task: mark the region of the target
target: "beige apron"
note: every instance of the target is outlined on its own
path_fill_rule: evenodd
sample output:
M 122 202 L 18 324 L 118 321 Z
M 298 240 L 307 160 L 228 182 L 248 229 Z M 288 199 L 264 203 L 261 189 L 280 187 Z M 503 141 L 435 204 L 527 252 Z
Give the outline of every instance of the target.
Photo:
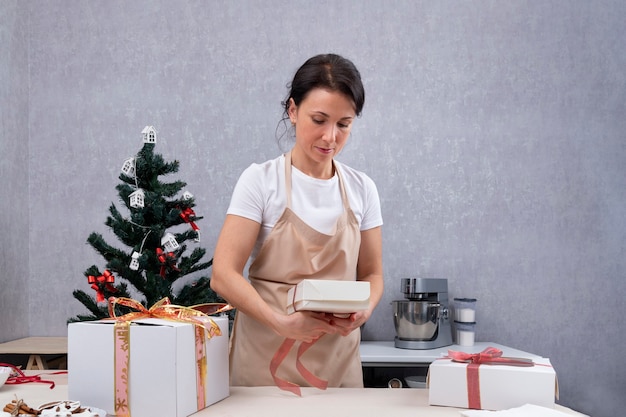
M 291 153 L 286 153 L 285 163 L 287 206 L 267 238 L 249 270 L 249 279 L 262 298 L 275 310 L 286 314 L 288 289 L 305 279 L 355 280 L 360 241 L 360 233 L 358 221 L 350 208 L 341 173 L 336 167 L 344 209 L 335 226 L 335 231 L 328 235 L 319 232 L 306 224 L 291 210 Z M 241 312 L 237 312 L 231 342 L 230 365 L 232 386 L 252 386 L 275 385 L 270 370 L 270 361 L 285 339 L 257 321 Z M 360 333 L 358 328 L 347 336 L 326 334 L 310 347 L 301 358 L 302 364 L 317 377 L 328 381 L 328 387 L 363 387 L 362 371 L 359 351 Z M 310 386 L 296 368 L 296 353 L 299 343 L 297 341 L 276 372 L 276 376 L 301 386 Z

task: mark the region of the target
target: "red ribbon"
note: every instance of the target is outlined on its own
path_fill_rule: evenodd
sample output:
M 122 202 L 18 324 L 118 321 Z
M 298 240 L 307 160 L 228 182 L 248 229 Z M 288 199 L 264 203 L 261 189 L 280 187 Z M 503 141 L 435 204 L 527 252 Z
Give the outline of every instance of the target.
M 199 228 L 192 220 L 191 222 L 190 216 L 193 216 L 195 219 L 195 213 L 192 208 L 189 207 L 181 211 L 180 216 L 186 223 L 190 223 L 191 226 L 193 230 L 199 230 Z
M 174 270 L 179 271 L 176 265 L 176 257 L 173 252 L 169 252 L 165 253 L 161 248 L 156 248 L 157 257 L 161 265 L 160 271 L 160 275 L 164 278 L 168 267 Z
M 96 291 L 96 296 L 97 302 L 102 302 L 105 300 L 104 291 L 102 287 L 103 284 L 105 289 L 111 293 L 115 293 L 118 291 L 112 284 L 114 283 L 115 279 L 114 275 L 108 270 L 105 270 L 102 275 L 97 277 L 90 275 L 88 277 L 88 283 L 91 284 L 91 288 Z
M 466 376 L 467 380 L 468 394 L 468 408 L 473 409 L 481 409 L 480 383 L 479 376 L 479 368 L 481 364 L 498 365 L 523 366 L 535 366 L 531 360 L 520 358 L 514 358 L 502 357 L 502 351 L 493 347 L 488 347 L 480 353 L 473 354 L 462 352 L 449 350 L 447 358 L 451 359 L 456 362 L 468 363 Z
M 300 387 L 296 384 L 278 377 L 276 374 L 278 368 L 288 354 L 295 343 L 295 339 L 286 338 L 274 355 L 270 364 L 270 370 L 272 377 L 278 388 L 291 392 L 301 397 L 301 392 Z M 318 339 L 317 339 L 310 343 L 302 342 L 298 347 L 296 359 L 296 368 L 298 371 L 310 385 L 322 390 L 326 389 L 328 385 L 328 381 L 320 379 L 316 376 L 303 365 L 301 361 L 301 357 Z
M 26 376 L 21 370 L 13 365 L 6 363 L 0 363 L 0 366 L 4 367 L 8 367 L 12 369 L 12 371 L 6 382 L 7 385 L 16 384 L 22 384 L 32 382 L 45 383 L 50 385 L 50 389 L 53 389 L 55 386 L 55 382 L 50 380 L 43 380 L 40 375 L 48 375 L 67 374 L 67 371 L 61 371 L 34 375 L 30 376 Z

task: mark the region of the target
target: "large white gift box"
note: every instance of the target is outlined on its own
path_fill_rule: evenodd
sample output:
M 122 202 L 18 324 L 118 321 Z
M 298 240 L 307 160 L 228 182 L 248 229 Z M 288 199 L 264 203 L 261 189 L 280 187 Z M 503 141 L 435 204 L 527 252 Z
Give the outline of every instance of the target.
M 129 347 L 127 372 L 128 402 L 129 413 L 134 417 L 152 417 L 156 416 L 187 417 L 202 408 L 229 396 L 228 336 L 229 332 L 228 317 L 210 317 L 223 333 L 210 338 L 202 331 L 206 360 L 201 367 L 197 357 L 196 326 L 187 323 L 151 318 L 133 320 L 129 327 Z M 103 409 L 110 415 L 116 415 L 116 379 L 115 344 L 115 320 L 70 323 L 68 327 L 68 397 L 85 405 Z M 205 392 L 199 392 L 203 386 Z M 199 376 L 204 374 L 204 381 Z M 205 316 L 204 321 L 210 320 Z
M 429 404 L 465 408 L 492 410 L 502 410 L 521 406 L 525 404 L 532 404 L 545 407 L 553 408 L 555 403 L 555 395 L 558 399 L 558 387 L 556 374 L 547 358 L 535 357 L 531 360 L 516 358 L 500 358 L 501 362 L 466 363 L 454 361 L 448 358 L 435 360 L 429 367 L 428 375 L 429 393 Z M 507 365 L 502 363 L 509 359 L 521 361 L 519 365 Z M 529 362 L 530 366 L 525 366 L 523 362 Z
M 348 314 L 360 311 L 365 310 L 369 307 L 370 291 L 370 283 L 365 281 L 351 281 L 331 280 L 305 279 L 293 287 L 288 290 L 287 313 L 291 314 L 297 311 L 313 311 L 340 314 Z

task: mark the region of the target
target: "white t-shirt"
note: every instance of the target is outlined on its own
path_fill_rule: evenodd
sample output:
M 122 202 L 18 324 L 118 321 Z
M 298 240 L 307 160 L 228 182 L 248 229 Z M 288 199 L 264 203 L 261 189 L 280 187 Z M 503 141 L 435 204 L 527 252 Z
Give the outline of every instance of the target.
M 287 201 L 285 189 L 285 157 L 282 155 L 277 158 L 260 164 L 252 164 L 242 173 L 235 187 L 227 213 L 248 218 L 261 224 L 261 229 L 250 259 L 255 258 L 262 245 L 286 207 Z M 310 177 L 292 166 L 292 209 L 305 223 L 322 233 L 331 233 L 338 217 L 344 211 L 337 174 L 327 180 Z M 361 232 L 383 224 L 379 197 L 375 183 L 365 174 L 336 161 L 336 168 L 341 172 L 350 206 L 358 221 Z

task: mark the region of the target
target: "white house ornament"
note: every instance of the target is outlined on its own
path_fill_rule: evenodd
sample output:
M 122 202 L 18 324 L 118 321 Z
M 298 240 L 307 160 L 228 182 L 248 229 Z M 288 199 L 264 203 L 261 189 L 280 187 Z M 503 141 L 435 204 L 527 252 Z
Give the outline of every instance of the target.
M 150 143 L 155 144 L 156 142 L 156 131 L 154 127 L 152 126 L 146 126 L 142 131 L 142 139 L 143 143 Z
M 137 271 L 139 268 L 139 260 L 140 254 L 137 252 L 135 250 L 131 256 L 131 261 L 129 267 L 132 270 Z
M 173 234 L 169 233 L 166 233 L 161 240 L 161 246 L 163 246 L 166 252 L 172 252 L 178 249 L 179 248 L 179 244 L 176 240 Z
M 138 189 L 129 195 L 130 205 L 131 207 L 136 208 L 143 208 L 145 204 L 145 193 L 142 189 Z
M 185 200 L 189 200 L 193 198 L 194 197 L 192 193 L 188 191 L 184 191 L 183 196 L 182 194 L 182 199 Z
M 125 160 L 121 169 L 122 172 L 129 177 L 135 177 L 136 173 L 135 160 L 134 156 Z

